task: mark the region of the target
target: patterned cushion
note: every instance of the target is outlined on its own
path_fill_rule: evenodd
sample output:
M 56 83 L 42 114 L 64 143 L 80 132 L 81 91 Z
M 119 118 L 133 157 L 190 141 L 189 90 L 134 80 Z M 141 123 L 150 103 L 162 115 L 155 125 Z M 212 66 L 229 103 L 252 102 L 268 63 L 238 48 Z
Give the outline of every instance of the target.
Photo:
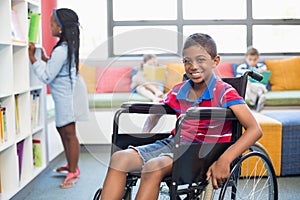
M 300 111 L 286 110 L 282 111 L 265 111 L 264 114 L 268 116 L 281 122 L 282 124 L 282 147 L 281 170 L 281 174 L 282 176 L 291 175 L 299 175 L 300 173 L 300 120 L 299 115 L 300 117 Z

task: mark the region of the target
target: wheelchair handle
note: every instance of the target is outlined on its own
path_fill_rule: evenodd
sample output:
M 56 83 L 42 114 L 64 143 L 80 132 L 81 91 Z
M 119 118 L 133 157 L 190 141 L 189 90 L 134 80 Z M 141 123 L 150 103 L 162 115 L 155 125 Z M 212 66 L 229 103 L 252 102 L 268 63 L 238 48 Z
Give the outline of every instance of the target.
M 264 77 L 260 74 L 254 71 L 248 71 L 244 73 L 246 74 L 244 75 L 247 75 L 254 79 L 258 81 L 261 81 L 263 78 Z
M 126 110 L 130 113 L 134 113 L 149 114 L 176 114 L 176 113 L 172 108 L 167 105 L 162 103 L 148 102 L 126 102 L 121 105 L 121 108 Z

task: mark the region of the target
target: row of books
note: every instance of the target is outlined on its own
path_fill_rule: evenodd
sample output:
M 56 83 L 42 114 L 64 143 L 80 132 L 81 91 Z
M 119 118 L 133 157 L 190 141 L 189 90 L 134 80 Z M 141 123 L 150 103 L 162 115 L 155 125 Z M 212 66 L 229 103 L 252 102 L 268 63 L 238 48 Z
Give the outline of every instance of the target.
M 26 35 L 24 33 L 23 29 L 22 29 L 20 21 L 18 19 L 18 14 L 16 10 L 11 10 L 11 18 L 12 36 L 12 40 L 15 42 L 23 42 L 23 43 L 27 41 L 26 39 Z M 39 32 L 40 14 L 38 13 L 29 13 L 28 16 L 28 41 L 30 42 L 37 43 Z
M 42 165 L 42 150 L 41 141 L 38 139 L 34 139 L 32 140 L 33 160 L 33 165 L 36 167 L 41 167 Z M 23 153 L 24 147 L 24 140 L 23 140 L 17 143 L 17 153 L 18 159 L 19 173 L 19 177 L 21 180 L 22 170 Z
M 5 142 L 6 140 L 7 142 L 7 134 L 6 119 L 7 121 L 6 116 L 6 109 L 5 107 L 1 107 L 0 105 L 0 144 Z

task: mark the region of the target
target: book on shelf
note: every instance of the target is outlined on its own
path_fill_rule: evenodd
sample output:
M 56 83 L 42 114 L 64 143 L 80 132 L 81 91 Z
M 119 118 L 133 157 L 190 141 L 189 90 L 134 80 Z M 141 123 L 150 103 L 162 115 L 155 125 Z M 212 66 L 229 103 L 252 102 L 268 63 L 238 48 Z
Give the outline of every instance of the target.
M 20 125 L 19 110 L 19 99 L 18 95 L 15 95 L 15 124 L 16 134 L 19 134 L 20 132 Z
M 1 143 L 5 142 L 6 140 L 7 142 L 7 134 L 6 119 L 6 108 L 4 107 L 0 107 L 0 118 L 1 128 L 0 132 L 1 138 Z
M 17 144 L 17 154 L 18 158 L 19 174 L 19 178 L 21 178 L 22 170 L 23 153 L 24 145 L 24 140 L 23 140 L 18 143 Z
M 37 43 L 39 32 L 40 15 L 39 13 L 30 13 L 28 14 L 29 18 L 29 24 L 28 41 L 30 42 Z
M 20 25 L 20 23 L 18 19 L 17 12 L 15 10 L 11 10 L 11 20 L 12 36 L 12 41 L 17 42 L 21 42 L 26 43 L 26 39 L 24 34 Z
M 40 113 L 40 96 L 38 92 L 37 91 L 33 91 L 31 94 L 31 121 L 32 127 L 34 127 L 38 126 L 40 122 L 39 123 Z
M 2 132 L 2 115 L 1 106 L 0 109 L 0 144 L 4 142 L 4 136 Z
M 33 162 L 35 163 L 33 163 L 35 167 L 41 167 L 42 165 L 42 150 L 41 141 L 37 139 L 34 139 L 32 140 L 33 144 Z

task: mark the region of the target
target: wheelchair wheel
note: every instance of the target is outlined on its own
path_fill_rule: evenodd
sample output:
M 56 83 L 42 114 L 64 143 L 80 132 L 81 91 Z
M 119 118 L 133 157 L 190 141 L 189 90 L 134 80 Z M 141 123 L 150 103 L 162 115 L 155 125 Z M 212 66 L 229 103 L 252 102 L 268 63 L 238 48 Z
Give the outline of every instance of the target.
M 130 187 L 130 190 L 126 191 L 125 190 L 124 197 L 123 196 L 122 200 L 131 200 L 131 192 L 132 192 Z M 102 190 L 102 188 L 99 188 L 96 192 L 93 198 L 93 200 L 99 200 L 101 196 Z
M 242 156 L 234 166 L 229 177 L 226 182 L 221 189 L 219 199 L 248 199 L 252 200 L 257 199 L 278 200 L 278 189 L 277 182 L 274 170 L 272 165 L 270 161 L 266 155 L 257 151 L 251 151 L 251 148 L 249 152 Z
M 102 188 L 99 188 L 96 192 L 93 198 L 93 200 L 99 200 L 102 192 Z

